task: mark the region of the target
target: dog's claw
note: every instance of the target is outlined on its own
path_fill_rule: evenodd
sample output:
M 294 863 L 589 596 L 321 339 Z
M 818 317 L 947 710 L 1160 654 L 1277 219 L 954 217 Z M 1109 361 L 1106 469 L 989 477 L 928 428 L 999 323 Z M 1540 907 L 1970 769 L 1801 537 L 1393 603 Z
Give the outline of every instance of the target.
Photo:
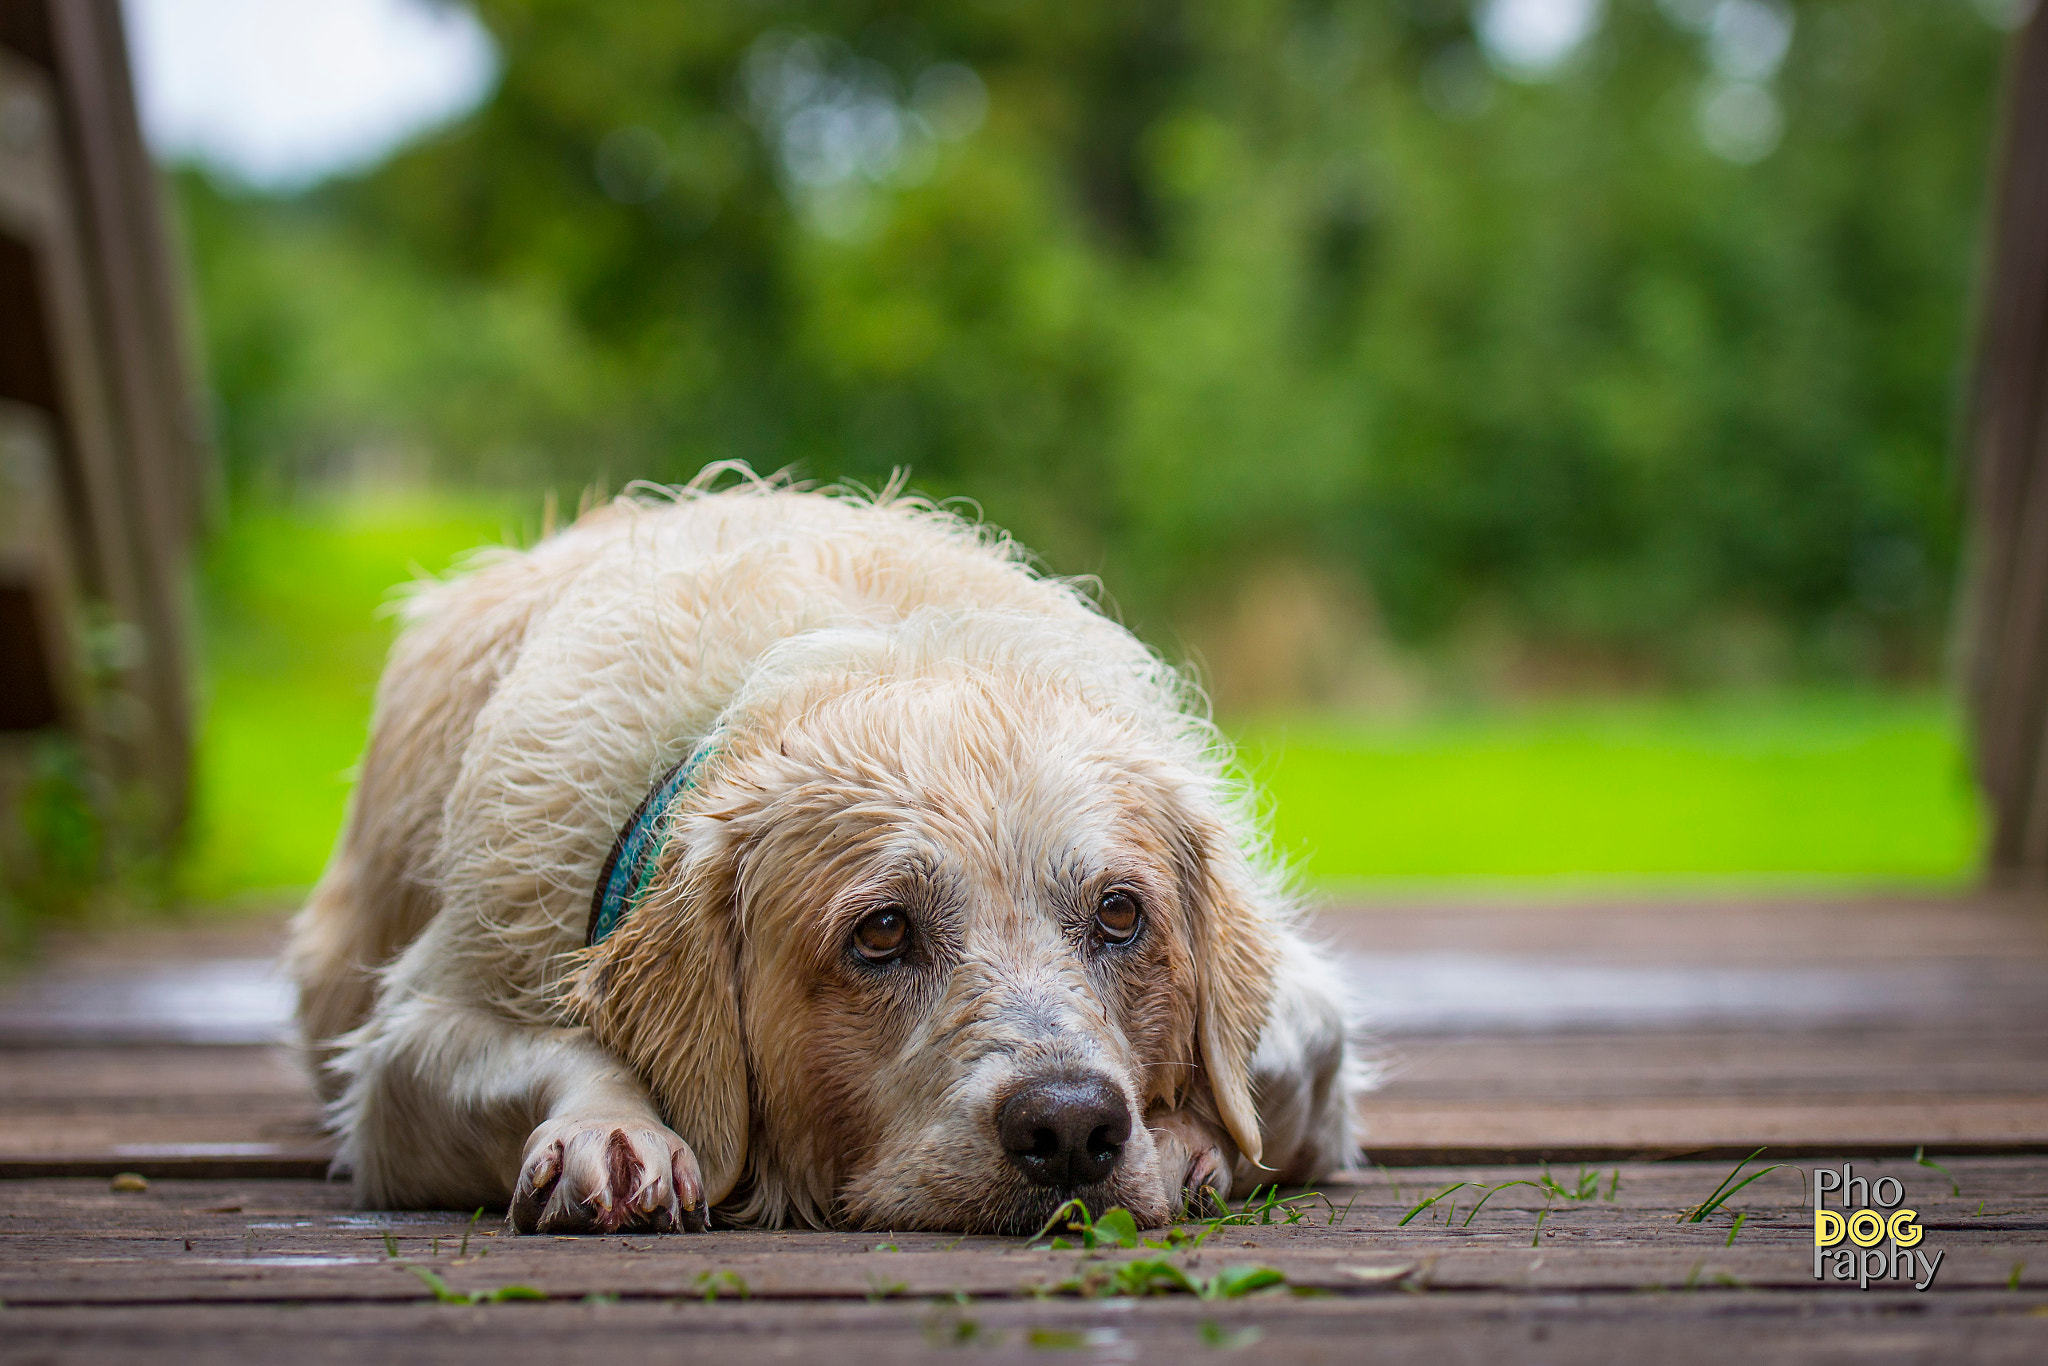
M 708 1228 L 697 1163 L 686 1143 L 666 1129 L 638 1118 L 630 1121 L 560 1120 L 543 1125 L 530 1137 L 510 1211 L 512 1228 L 519 1233 L 559 1233 L 661 1232 Z
M 1182 1184 L 1182 1204 L 1188 1218 L 1205 1218 L 1227 1211 L 1223 1200 L 1229 1189 L 1229 1174 L 1224 1168 L 1220 1148 L 1210 1147 L 1199 1152 L 1190 1164 Z
M 1226 1151 L 1227 1139 L 1209 1125 L 1183 1112 L 1154 1117 L 1149 1124 L 1159 1151 L 1162 1176 L 1170 1182 L 1175 1171 L 1180 1172 L 1176 1202 L 1182 1218 L 1203 1218 L 1222 1212 L 1232 1184 L 1231 1158 Z M 1169 1205 L 1176 1204 L 1173 1186 L 1168 1185 Z
M 672 1213 L 676 1229 L 684 1231 L 708 1232 L 710 1226 L 708 1205 L 704 1196 L 701 1177 L 694 1154 L 684 1145 L 671 1158 L 672 1189 L 676 1198 Z
M 562 1143 L 557 1139 L 542 1145 L 537 1152 L 529 1148 L 509 1211 L 511 1223 L 515 1231 L 524 1233 L 535 1231 L 560 1172 L 562 1152 Z

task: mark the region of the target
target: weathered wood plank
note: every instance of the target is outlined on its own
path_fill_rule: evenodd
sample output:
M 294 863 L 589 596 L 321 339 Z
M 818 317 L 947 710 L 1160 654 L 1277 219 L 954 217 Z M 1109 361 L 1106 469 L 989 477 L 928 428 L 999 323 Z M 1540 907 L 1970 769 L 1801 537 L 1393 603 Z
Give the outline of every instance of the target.
M 2048 1064 L 2036 1035 L 1916 1042 L 1892 1052 L 1861 1036 L 1679 1035 L 1482 1038 L 1402 1046 L 1395 1078 L 1360 1107 L 1373 1160 L 1404 1166 L 1451 1160 L 1622 1160 L 1650 1151 L 1744 1151 L 1768 1142 L 1786 1149 L 1902 1153 L 1921 1143 L 1979 1152 L 2048 1149 Z M 314 1099 L 287 1049 L 193 1047 L 0 1050 L 0 1175 L 55 1175 L 140 1170 L 148 1174 L 319 1174 L 331 1154 Z
M 293 1054 L 279 1047 L 186 1047 L 0 1049 L 0 1177 L 111 1174 L 120 1171 L 195 1178 L 227 1175 L 319 1177 L 325 1174 L 334 1147 L 321 1128 L 319 1107 Z
M 2003 959 L 1991 949 L 2008 910 L 1964 902 L 1961 932 L 1942 946 L 1939 903 L 1867 905 L 1870 934 L 1857 940 L 1858 907 L 1724 908 L 1686 924 L 1644 908 L 1467 909 L 1450 919 L 1387 908 L 1348 914 L 1351 943 L 1436 953 L 1465 933 L 1498 933 L 1490 952 L 1540 973 L 1556 943 L 1597 942 L 1610 918 L 1644 920 L 1592 955 L 1622 975 L 1697 961 L 1759 971 L 1802 962 L 1904 985 L 1913 1010 L 1903 1019 L 1742 1017 L 1690 1027 L 1398 1034 L 1382 1041 L 1393 1076 L 1363 1107 L 1377 1167 L 1340 1174 L 1302 1223 L 1220 1229 L 1196 1255 L 1191 1275 L 1233 1265 L 1269 1265 L 1318 1299 L 1280 1295 L 1228 1302 L 1075 1299 L 1057 1287 L 1102 1271 L 1076 1251 L 1032 1251 L 1023 1241 L 926 1234 L 721 1232 L 701 1237 L 514 1238 L 464 1212 L 356 1212 L 337 1182 L 251 1179 L 259 1171 L 322 1169 L 315 1109 L 287 1049 L 91 1043 L 82 1025 L 36 1034 L 49 1017 L 16 1011 L 23 1047 L 0 1049 L 0 1175 L 95 1170 L 101 1180 L 0 1179 L 0 1360 L 563 1360 L 594 1350 L 669 1358 L 895 1360 L 974 1355 L 1044 1360 L 1042 1344 L 1080 1346 L 1095 1361 L 1180 1360 L 1254 1329 L 1259 1351 L 1288 1360 L 1461 1360 L 1924 1359 L 2037 1360 L 2048 1328 L 2048 1156 L 1963 1156 L 1993 1147 L 2048 1148 L 2048 1021 L 2024 990 L 2048 960 L 2023 933 Z M 1769 1159 L 1841 1156 L 1846 1137 L 1861 1176 L 1897 1175 L 1942 1264 L 1928 1292 L 1812 1281 L 1811 1218 L 1797 1174 L 1772 1172 L 1701 1224 L 1681 1219 L 1757 1144 L 1777 1138 Z M 416 1265 L 464 1294 L 528 1285 L 546 1301 L 465 1306 L 433 1303 Z M 124 1168 L 235 1179 L 156 1179 L 141 1193 L 113 1193 L 103 1176 Z M 1507 1182 L 1553 1180 L 1578 1193 L 1581 1159 L 1597 1160 L 1582 1201 Z M 1925 1142 L 1950 1176 L 1903 1159 Z M 132 944 L 121 973 L 166 957 Z M 110 1016 L 96 1006 L 68 1017 L 101 1028 Z M 202 1144 L 269 1143 L 236 1156 Z
M 1315 929 L 1348 953 L 1413 953 L 1459 949 L 1538 960 L 1676 964 L 1857 965 L 2041 961 L 2048 958 L 2048 919 L 2040 893 L 1950 895 L 1693 897 L 1640 895 L 1576 901 L 1443 899 L 1369 904 L 1337 901 L 1317 908 Z
M 1544 958 L 1560 944 L 1591 945 L 1573 960 L 1605 963 L 1625 998 L 1632 974 L 1807 963 L 1876 974 L 1896 994 L 1876 1000 L 1877 1018 L 1745 1018 L 1682 1027 L 1644 1027 L 1625 999 L 1615 1028 L 1396 1033 L 1379 1042 L 1390 1080 L 1361 1106 L 1373 1160 L 1403 1166 L 1451 1161 L 1620 1160 L 1663 1154 L 1739 1155 L 1767 1142 L 1788 1153 L 1904 1154 L 1923 1143 L 1974 1153 L 2036 1151 L 2048 1144 L 2048 920 L 2020 898 L 1911 899 L 1766 904 L 1384 907 L 1327 910 L 1318 923 L 1348 953 L 1376 958 L 1474 943 L 1515 968 L 1535 1010 L 1553 990 Z M 274 923 L 198 932 L 193 966 L 178 968 L 179 945 L 144 931 L 96 946 L 90 955 L 0 994 L 0 1094 L 0 1174 L 320 1174 L 331 1151 L 293 1056 L 283 1048 L 173 1046 L 160 1040 L 221 1023 L 206 1012 L 227 993 L 242 1001 L 242 1031 L 273 1037 L 283 1026 L 281 985 L 259 954 L 277 935 Z M 102 1042 L 112 1032 L 159 1043 L 131 1047 Z
M 72 1047 L 0 1049 L 0 1114 L 45 1113 L 58 1108 L 88 1107 L 115 1112 L 149 1104 L 180 1108 L 199 1101 L 235 1103 L 290 1101 L 306 1107 L 312 1100 L 303 1069 L 291 1051 L 272 1047 L 143 1046 L 139 1047 Z
M 1530 1102 L 1368 1100 L 1361 1108 L 1366 1126 L 1365 1147 L 1474 1146 L 1674 1148 L 1782 1144 L 1856 1151 L 1875 1145 L 1903 1146 L 1965 1142 L 2048 1146 L 2048 1097 L 1866 1095 L 1832 1098 L 1830 1103 L 1792 1103 L 1739 1099 Z
M 1770 1031 L 1749 1029 L 1490 1035 L 1393 1039 L 1383 1046 L 1392 1072 L 1379 1096 L 1385 1100 L 1629 1100 L 1649 1098 L 1814 1099 L 1911 1091 L 1923 1095 L 2048 1096 L 2048 1031 L 1905 1029 L 1873 1035 L 1871 1031 Z
M 833 1303 L 778 1306 L 772 1323 L 750 1305 L 659 1302 L 508 1304 L 465 1308 L 418 1304 L 383 1308 L 226 1306 L 10 1310 L 3 1357 L 60 1362 L 390 1362 L 562 1363 L 601 1353 L 608 1359 L 718 1362 L 1088 1361 L 1181 1363 L 1208 1359 L 1439 1366 L 1448 1361 L 1743 1363 L 1771 1366 L 1854 1360 L 1966 1361 L 2033 1366 L 2040 1358 L 2039 1298 L 1981 1291 L 1905 1306 L 1886 1296 L 1801 1297 L 1704 1291 L 1655 1297 L 1506 1296 L 1462 1293 L 1213 1305 L 1158 1301 L 1122 1305 Z M 1654 1317 L 1640 1309 L 1648 1297 L 1660 1300 Z
M 0 1184 L 0 1299 L 12 1306 L 272 1301 L 407 1302 L 428 1293 L 410 1265 L 429 1267 L 462 1292 L 525 1284 L 559 1299 L 597 1294 L 660 1298 L 745 1289 L 755 1299 L 935 1296 L 1019 1297 L 1049 1291 L 1097 1264 L 1075 1252 L 1035 1251 L 1025 1240 L 943 1235 L 725 1231 L 694 1237 L 519 1238 L 456 1214 L 361 1214 L 343 1210 L 338 1189 L 294 1183 L 158 1183 L 145 1193 L 119 1194 L 85 1181 Z M 1398 1288 L 1535 1293 L 1627 1293 L 1649 1286 L 1813 1289 L 1805 1186 L 1789 1169 L 1769 1174 L 1701 1224 L 1681 1218 L 1726 1176 L 1728 1164 L 1676 1163 L 1602 1172 L 1587 1200 L 1557 1199 L 1529 1185 L 1506 1185 L 1475 1211 L 1483 1188 L 1543 1177 L 1540 1169 L 1440 1170 L 1393 1181 L 1365 1172 L 1299 1222 L 1220 1228 L 1199 1251 L 1175 1259 L 1196 1272 L 1247 1262 L 1276 1267 L 1297 1284 L 1362 1295 Z M 1938 1283 L 1948 1289 L 2005 1287 L 2021 1262 L 2021 1285 L 2048 1287 L 2048 1158 L 1947 1160 L 1948 1175 L 1908 1162 L 1857 1163 L 1861 1177 L 1896 1176 L 1927 1231 L 1925 1248 L 1944 1252 Z M 1472 1183 L 1417 1212 L 1418 1203 L 1458 1181 Z M 1746 1219 L 1730 1246 L 1731 1217 L 1739 1209 Z

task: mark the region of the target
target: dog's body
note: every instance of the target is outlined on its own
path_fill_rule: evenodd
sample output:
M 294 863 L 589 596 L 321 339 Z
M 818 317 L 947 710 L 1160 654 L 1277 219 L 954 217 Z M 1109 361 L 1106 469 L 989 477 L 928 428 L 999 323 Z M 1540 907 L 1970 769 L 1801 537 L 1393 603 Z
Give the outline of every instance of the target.
M 1032 574 L 1009 543 L 920 504 L 809 494 L 755 482 L 731 492 L 614 503 L 525 552 L 500 551 L 414 597 L 384 679 L 345 834 L 294 930 L 301 1021 L 361 1205 L 462 1207 L 510 1202 L 520 1229 L 704 1228 L 713 1207 L 729 1222 L 1026 1230 L 1071 1195 L 1160 1223 L 1201 1190 L 1311 1177 L 1348 1159 L 1350 1087 L 1344 1020 L 1330 972 L 1293 929 L 1290 908 L 1221 772 L 1221 748 L 1172 673 L 1069 586 Z M 594 895 L 623 826 L 651 831 L 651 878 L 608 936 L 586 950 Z M 635 810 L 682 761 L 673 798 Z

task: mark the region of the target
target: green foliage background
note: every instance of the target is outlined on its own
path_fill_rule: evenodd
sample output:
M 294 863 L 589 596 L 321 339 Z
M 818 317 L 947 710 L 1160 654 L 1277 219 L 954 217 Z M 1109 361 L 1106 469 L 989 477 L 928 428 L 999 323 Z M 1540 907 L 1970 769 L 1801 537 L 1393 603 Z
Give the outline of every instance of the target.
M 2002 35 L 1966 0 L 1805 0 L 1771 91 L 1785 114 L 1783 143 L 1755 165 L 1730 164 L 1705 149 L 1694 112 L 1718 81 L 1682 0 L 1613 0 L 1588 48 L 1549 81 L 1489 75 L 1460 0 L 833 3 L 637 0 L 480 0 L 505 64 L 498 90 L 478 114 L 365 175 L 288 199 L 262 198 L 188 172 L 181 183 L 233 496 L 260 499 L 370 468 L 524 488 L 682 478 L 717 457 L 873 482 L 906 465 L 921 489 L 973 497 L 1066 572 L 1097 572 L 1135 625 L 1169 644 L 1264 561 L 1306 559 L 1405 647 L 1427 651 L 1479 628 L 1633 677 L 1695 683 L 1794 677 L 1926 677 L 1937 668 L 1958 537 L 1950 433 L 1965 338 Z M 891 172 L 804 182 L 787 152 L 796 118 L 868 98 L 966 136 L 930 139 Z M 987 116 L 958 88 L 956 63 L 978 74 Z
M 1412 895 L 1423 885 L 1540 881 L 1555 888 L 1958 883 L 1973 869 L 1982 826 L 1955 707 L 1937 693 L 1836 687 L 1621 700 L 1570 698 L 1439 708 L 1412 717 L 1372 719 L 1335 712 L 1277 714 L 1232 724 L 1244 774 L 1262 790 L 1277 850 L 1314 886 Z M 210 687 L 199 757 L 197 817 L 179 883 L 191 899 L 266 907 L 316 878 L 336 837 L 393 622 L 387 609 L 406 581 L 459 566 L 463 553 L 482 544 L 530 544 L 541 528 L 531 508 L 478 496 L 385 494 L 291 509 L 248 509 L 211 542 L 202 577 Z M 46 823 L 64 820 L 62 771 L 49 770 L 38 809 Z
M 1699 111 L 1731 86 L 1713 60 L 1712 0 L 1608 0 L 1590 43 L 1547 79 L 1514 79 L 1488 65 L 1467 0 L 899 0 L 475 0 L 503 60 L 498 87 L 479 111 L 363 173 L 291 194 L 261 194 L 194 166 L 175 177 L 226 471 L 227 519 L 204 575 L 211 696 L 190 887 L 206 895 L 307 881 L 332 837 L 388 629 L 369 614 L 385 587 L 480 540 L 530 539 L 542 492 L 683 479 L 718 458 L 875 485 L 903 466 L 924 493 L 970 497 L 1063 573 L 1098 574 L 1116 610 L 1170 655 L 1199 661 L 1276 805 L 1277 839 L 1319 878 L 1776 875 L 1955 879 L 1972 865 L 1979 821 L 1941 679 L 1960 528 L 1953 450 L 2004 37 L 1997 0 L 1749 0 L 1791 17 L 1791 47 L 1761 86 L 1783 116 L 1782 138 L 1752 161 L 1710 151 Z M 1594 710 L 1528 697 L 1587 687 L 1666 699 Z

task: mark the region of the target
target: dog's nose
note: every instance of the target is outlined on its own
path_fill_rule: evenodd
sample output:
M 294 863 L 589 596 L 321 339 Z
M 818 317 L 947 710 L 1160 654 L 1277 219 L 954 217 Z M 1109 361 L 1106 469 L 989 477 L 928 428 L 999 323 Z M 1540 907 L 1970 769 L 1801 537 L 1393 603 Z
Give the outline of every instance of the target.
M 1116 1168 L 1131 1131 L 1131 1115 L 1122 1093 L 1103 1076 L 1088 1074 L 1046 1078 L 1029 1083 L 1004 1102 L 997 1121 L 998 1135 L 1009 1159 L 1033 1184 L 1070 1187 L 1104 1181 Z

